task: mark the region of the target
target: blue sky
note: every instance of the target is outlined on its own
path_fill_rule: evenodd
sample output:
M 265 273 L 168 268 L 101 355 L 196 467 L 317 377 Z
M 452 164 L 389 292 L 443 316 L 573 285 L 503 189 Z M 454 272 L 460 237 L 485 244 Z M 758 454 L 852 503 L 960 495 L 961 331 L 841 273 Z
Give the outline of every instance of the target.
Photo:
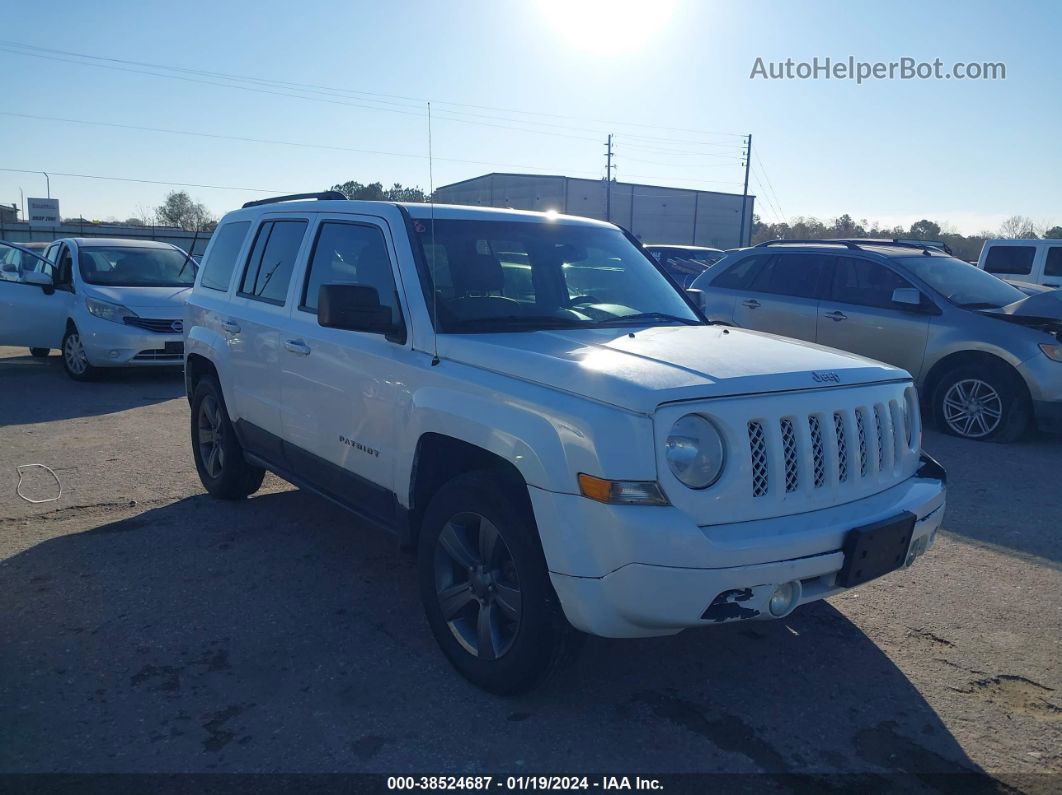
M 0 167 L 286 191 L 315 190 L 347 179 L 428 186 L 427 133 L 422 100 L 432 99 L 436 186 L 490 171 L 521 171 L 595 177 L 603 175 L 605 134 L 614 132 L 619 179 L 740 192 L 739 134 L 752 132 L 754 175 L 750 186 L 764 218 L 839 215 L 903 224 L 928 216 L 966 234 L 997 227 L 1004 218 L 1019 213 L 1045 224 L 1062 224 L 1062 85 L 1057 36 L 1062 27 L 1062 2 L 1017 3 L 699 2 L 601 3 L 594 0 L 422 2 L 114 2 L 3 1 L 2 41 L 170 68 L 136 66 L 0 45 L 3 112 L 304 144 L 291 146 L 0 115 Z M 876 60 L 1002 61 L 1008 72 L 1004 81 L 927 81 L 749 80 L 754 62 L 817 58 Z M 124 218 L 159 203 L 169 186 L 52 175 L 51 187 L 64 215 Z M 0 171 L 0 203 L 44 194 L 44 176 Z M 187 188 L 217 215 L 263 193 Z M 234 82 L 203 71 L 300 84 Z

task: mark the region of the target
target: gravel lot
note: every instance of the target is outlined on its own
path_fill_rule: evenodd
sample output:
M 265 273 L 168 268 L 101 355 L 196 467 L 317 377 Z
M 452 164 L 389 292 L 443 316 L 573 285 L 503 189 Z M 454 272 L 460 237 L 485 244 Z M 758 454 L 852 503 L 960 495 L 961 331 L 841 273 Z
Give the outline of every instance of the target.
M 943 539 L 917 565 L 850 594 L 802 608 L 783 622 L 739 624 L 642 642 L 591 639 L 569 675 L 523 698 L 500 699 L 474 689 L 452 671 L 434 645 L 419 605 L 412 561 L 394 542 L 323 501 L 270 476 L 258 496 L 233 505 L 208 499 L 197 480 L 187 439 L 188 409 L 179 372 L 118 373 L 98 383 L 75 384 L 62 373 L 58 359 L 32 360 L 23 349 L 0 349 L 0 772 L 622 772 L 915 773 L 929 787 L 934 773 L 983 770 L 1023 789 L 1051 788 L 1062 768 L 1062 488 L 1062 440 L 1037 435 L 1011 446 L 981 445 L 928 432 L 925 445 L 949 470 L 949 504 Z M 16 463 L 47 463 L 63 481 L 61 501 L 32 506 L 15 497 Z M 32 495 L 55 491 L 39 470 L 24 484 Z

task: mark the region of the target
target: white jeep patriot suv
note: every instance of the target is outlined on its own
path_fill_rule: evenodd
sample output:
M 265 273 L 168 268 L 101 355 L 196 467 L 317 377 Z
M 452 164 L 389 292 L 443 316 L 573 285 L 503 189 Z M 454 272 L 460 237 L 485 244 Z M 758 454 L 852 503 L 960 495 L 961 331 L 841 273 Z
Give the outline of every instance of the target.
M 660 635 L 722 622 L 785 617 L 795 608 L 909 565 L 931 545 L 945 508 L 944 471 L 920 450 L 919 406 L 909 373 L 876 361 L 762 333 L 710 325 L 632 236 L 610 224 L 566 216 L 477 208 L 351 201 L 327 192 L 253 202 L 225 216 L 212 238 L 185 310 L 186 375 L 195 463 L 205 488 L 218 498 L 241 499 L 257 490 L 267 469 L 397 533 L 404 545 L 417 551 L 419 584 L 429 624 L 445 655 L 466 678 L 491 691 L 509 693 L 529 688 L 576 651 L 584 632 L 615 638 Z

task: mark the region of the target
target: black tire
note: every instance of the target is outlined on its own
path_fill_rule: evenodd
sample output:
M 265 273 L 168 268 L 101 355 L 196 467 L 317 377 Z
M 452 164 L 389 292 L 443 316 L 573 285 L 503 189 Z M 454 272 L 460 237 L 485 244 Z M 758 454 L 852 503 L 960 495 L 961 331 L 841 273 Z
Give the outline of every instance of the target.
M 418 543 L 418 579 L 423 603 L 430 628 L 447 658 L 466 679 L 485 690 L 506 696 L 529 690 L 575 659 L 585 637 L 567 622 L 551 584 L 530 507 L 513 486 L 491 471 L 477 471 L 455 477 L 438 491 L 427 506 Z M 488 525 L 497 530 L 490 554 L 482 554 Z M 468 567 L 456 560 L 470 554 L 485 566 Z M 457 557 L 450 553 L 456 538 L 463 544 Z M 448 605 L 448 619 L 443 612 L 444 595 Z M 481 632 L 485 615 L 487 632 Z
M 1002 365 L 974 366 L 967 365 L 958 367 L 944 374 L 934 390 L 932 404 L 936 427 L 948 434 L 973 440 L 1009 443 L 1021 437 L 1029 426 L 1031 415 L 1029 400 L 1019 376 Z
M 32 357 L 37 358 L 46 358 L 50 356 L 50 348 L 30 348 L 30 353 Z
M 191 442 L 196 468 L 203 485 L 210 494 L 217 498 L 231 500 L 243 499 L 260 489 L 265 473 L 264 469 L 248 464 L 230 421 L 219 384 L 213 377 L 205 376 L 199 380 L 193 394 L 191 413 Z
M 64 370 L 71 379 L 84 382 L 94 380 L 99 374 L 99 369 L 88 363 L 87 357 L 80 339 L 80 335 L 76 327 L 71 323 L 64 334 L 61 351 Z

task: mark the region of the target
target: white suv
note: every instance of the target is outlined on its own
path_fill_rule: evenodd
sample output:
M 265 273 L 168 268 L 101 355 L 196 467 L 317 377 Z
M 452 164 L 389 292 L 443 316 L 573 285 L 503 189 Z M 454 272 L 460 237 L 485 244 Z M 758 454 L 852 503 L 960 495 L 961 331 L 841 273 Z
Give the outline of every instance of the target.
M 562 216 L 490 209 L 334 200 L 330 193 L 255 202 L 225 216 L 210 243 L 185 313 L 186 373 L 195 463 L 207 491 L 221 498 L 242 499 L 257 490 L 267 469 L 395 532 L 418 556 L 419 585 L 431 630 L 449 659 L 469 680 L 496 693 L 525 690 L 576 650 L 583 632 L 612 637 L 654 636 L 722 622 L 783 617 L 798 607 L 908 565 L 931 545 L 945 509 L 944 472 L 922 449 L 915 390 L 907 372 L 878 362 L 765 334 L 710 325 L 629 234 L 607 223 Z

